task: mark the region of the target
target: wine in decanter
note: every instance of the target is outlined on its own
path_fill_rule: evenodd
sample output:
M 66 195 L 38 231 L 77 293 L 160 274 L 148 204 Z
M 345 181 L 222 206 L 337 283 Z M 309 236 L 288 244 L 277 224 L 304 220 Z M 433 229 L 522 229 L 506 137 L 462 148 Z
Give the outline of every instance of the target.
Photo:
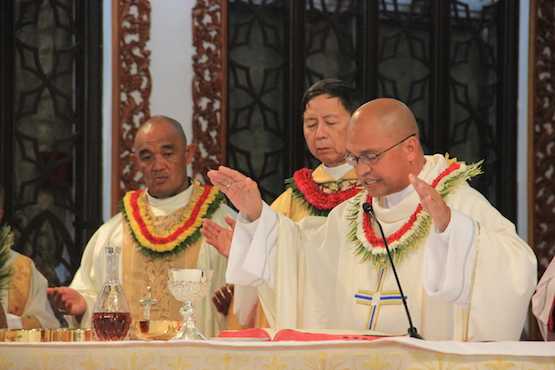
M 123 340 L 127 335 L 131 322 L 131 317 L 128 304 L 119 279 L 119 265 L 120 247 L 105 246 L 106 262 L 106 279 L 104 285 L 100 294 L 97 298 L 93 312 L 92 322 L 97 338 L 104 341 L 117 340 Z

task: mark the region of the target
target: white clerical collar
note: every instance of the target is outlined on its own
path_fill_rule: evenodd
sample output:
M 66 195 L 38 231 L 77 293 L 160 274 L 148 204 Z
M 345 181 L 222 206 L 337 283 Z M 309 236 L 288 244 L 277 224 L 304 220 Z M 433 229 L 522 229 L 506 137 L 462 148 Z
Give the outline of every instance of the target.
M 395 207 L 397 205 L 405 198 L 409 195 L 414 191 L 412 184 L 409 184 L 407 187 L 402 190 L 398 192 L 387 195 L 380 198 L 380 203 L 382 207 L 387 208 Z
M 398 192 L 387 195 L 379 199 L 380 205 L 384 208 L 389 208 L 397 206 L 404 199 L 411 194 L 414 190 L 414 189 L 411 183 L 405 188 Z M 424 172 L 426 165 L 430 163 L 428 161 L 426 158 L 425 164 L 420 171 L 418 176 L 420 177 Z
M 190 199 L 193 187 L 189 186 L 188 188 L 175 195 L 171 197 L 165 198 L 154 198 L 146 191 L 148 201 L 154 212 L 156 216 L 160 215 L 155 211 L 159 210 L 161 211 L 160 213 L 169 213 L 174 211 L 182 207 L 187 204 Z
M 346 163 L 344 163 L 340 165 L 332 167 L 329 167 L 322 163 L 323 166 L 326 172 L 336 181 L 340 179 L 346 174 L 352 170 L 353 168 L 350 164 Z

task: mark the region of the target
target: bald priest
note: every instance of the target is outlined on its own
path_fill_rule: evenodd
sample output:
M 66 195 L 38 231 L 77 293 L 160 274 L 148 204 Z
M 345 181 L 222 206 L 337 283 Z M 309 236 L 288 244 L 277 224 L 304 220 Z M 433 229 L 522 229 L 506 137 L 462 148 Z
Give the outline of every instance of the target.
M 441 155 L 424 156 L 413 112 L 401 102 L 393 99 L 376 99 L 363 105 L 353 114 L 347 133 L 348 160 L 355 168 L 364 191 L 334 208 L 324 224 L 311 222 L 310 216 L 298 224 L 274 212 L 262 202 L 256 183 L 238 172 L 224 167 L 209 172 L 210 181 L 218 185 L 240 212 L 231 247 L 226 278 L 231 284 L 258 286 L 258 293 L 270 324 L 276 328 L 369 329 L 393 335 L 406 333 L 409 326 L 391 268 L 388 263 L 376 220 L 382 225 L 396 264 L 403 289 L 415 325 L 425 339 L 474 341 L 489 340 L 519 340 L 537 277 L 535 255 L 529 246 L 517 236 L 514 225 L 506 219 L 478 192 L 468 185 L 467 180 L 480 173 L 479 165 L 468 165 Z M 373 216 L 364 210 L 366 202 L 373 207 Z

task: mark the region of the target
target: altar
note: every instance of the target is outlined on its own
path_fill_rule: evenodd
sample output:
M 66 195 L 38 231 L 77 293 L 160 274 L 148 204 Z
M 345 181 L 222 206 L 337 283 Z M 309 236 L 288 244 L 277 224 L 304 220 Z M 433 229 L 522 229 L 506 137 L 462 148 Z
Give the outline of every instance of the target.
M 86 370 L 139 369 L 143 370 L 166 369 L 176 370 L 187 369 L 237 369 L 294 370 L 373 369 L 550 369 L 555 370 L 555 344 L 551 342 L 506 342 L 468 343 L 444 341 L 425 341 L 402 337 L 393 337 L 367 341 L 276 342 L 235 340 L 177 341 L 67 342 L 30 343 L 14 342 L 0 343 L 0 369 L 45 370 L 68 370 L 81 369 Z

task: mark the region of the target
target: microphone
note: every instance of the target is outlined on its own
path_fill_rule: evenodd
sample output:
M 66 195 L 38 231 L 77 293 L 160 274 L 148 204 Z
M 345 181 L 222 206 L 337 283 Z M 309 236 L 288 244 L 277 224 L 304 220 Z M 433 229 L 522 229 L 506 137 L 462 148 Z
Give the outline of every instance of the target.
M 374 213 L 373 208 L 371 204 L 366 201 L 363 205 L 363 210 L 368 214 L 371 219 L 373 219 L 378 226 L 387 254 L 396 282 L 398 288 L 400 293 L 402 302 L 409 322 L 408 335 L 413 338 L 419 339 L 423 339 L 423 337 L 419 335 L 417 329 L 413 324 L 408 306 L 401 285 L 388 245 L 387 240 L 384 233 L 381 225 Z

